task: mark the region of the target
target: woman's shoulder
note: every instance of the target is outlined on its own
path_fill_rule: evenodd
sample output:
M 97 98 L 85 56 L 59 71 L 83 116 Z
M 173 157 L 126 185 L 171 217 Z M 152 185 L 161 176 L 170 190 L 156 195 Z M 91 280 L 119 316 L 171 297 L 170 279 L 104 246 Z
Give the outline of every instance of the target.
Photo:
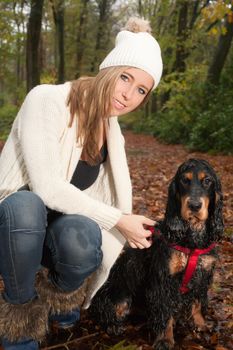
M 38 85 L 31 89 L 27 96 L 27 97 L 32 98 L 43 98 L 52 97 L 54 100 L 57 99 L 59 100 L 62 96 L 65 99 L 67 99 L 70 89 L 71 85 L 70 81 L 65 83 L 56 85 L 54 84 L 44 84 Z

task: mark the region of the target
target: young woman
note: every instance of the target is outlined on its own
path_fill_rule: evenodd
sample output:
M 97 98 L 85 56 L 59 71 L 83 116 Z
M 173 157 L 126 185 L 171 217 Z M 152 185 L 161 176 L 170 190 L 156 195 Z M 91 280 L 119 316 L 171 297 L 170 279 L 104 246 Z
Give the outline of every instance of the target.
M 126 29 L 118 33 L 115 47 L 104 60 L 96 77 L 86 77 L 57 86 L 49 85 L 37 86 L 29 92 L 13 124 L 12 129 L 1 155 L 0 164 L 0 270 L 5 286 L 0 302 L 0 335 L 5 350 L 36 349 L 48 330 L 49 322 L 56 320 L 61 327 L 72 326 L 79 318 L 79 308 L 84 302 L 87 306 L 91 297 L 105 280 L 111 267 L 115 261 L 126 241 L 134 248 L 148 248 L 150 244 L 149 237 L 151 232 L 145 229 L 145 225 L 153 225 L 153 221 L 146 217 L 132 214 L 131 184 L 124 147 L 124 140 L 121 133 L 117 118 L 136 109 L 146 101 L 150 93 L 159 83 L 162 72 L 162 63 L 160 47 L 149 31 L 149 25 L 145 20 L 130 20 Z

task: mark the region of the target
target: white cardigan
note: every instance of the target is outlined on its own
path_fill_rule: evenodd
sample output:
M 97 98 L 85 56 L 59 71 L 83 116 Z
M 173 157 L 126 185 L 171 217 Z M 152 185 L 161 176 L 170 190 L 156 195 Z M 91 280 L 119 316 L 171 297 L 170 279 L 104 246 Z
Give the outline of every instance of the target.
M 31 190 L 40 196 L 47 207 L 68 214 L 82 214 L 92 219 L 98 223 L 102 231 L 103 243 L 102 247 L 104 255 L 102 265 L 98 272 L 98 276 L 89 294 L 93 295 L 98 288 L 105 280 L 111 267 L 119 254 L 125 241 L 122 235 L 114 227 L 122 213 L 129 214 L 132 209 L 132 193 L 131 184 L 124 146 L 124 140 L 116 117 L 111 117 L 105 127 L 108 149 L 108 157 L 106 162 L 101 166 L 99 175 L 93 186 L 82 192 L 70 183 L 71 177 L 80 158 L 82 148 L 76 141 L 76 120 L 69 129 L 68 125 L 70 114 L 66 102 L 70 90 L 71 82 L 59 85 L 40 85 L 31 90 L 27 96 L 14 122 L 10 133 L 0 157 L 0 201 L 16 191 L 23 185 L 28 184 Z

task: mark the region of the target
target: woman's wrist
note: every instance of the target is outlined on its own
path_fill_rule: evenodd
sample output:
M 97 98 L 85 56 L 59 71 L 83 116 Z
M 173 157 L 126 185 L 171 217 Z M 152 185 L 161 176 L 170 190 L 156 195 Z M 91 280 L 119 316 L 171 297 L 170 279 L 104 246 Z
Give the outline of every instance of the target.
M 129 215 L 130 214 L 122 214 L 119 219 L 115 226 L 116 228 L 120 230 L 124 224 L 124 221 L 125 217 Z

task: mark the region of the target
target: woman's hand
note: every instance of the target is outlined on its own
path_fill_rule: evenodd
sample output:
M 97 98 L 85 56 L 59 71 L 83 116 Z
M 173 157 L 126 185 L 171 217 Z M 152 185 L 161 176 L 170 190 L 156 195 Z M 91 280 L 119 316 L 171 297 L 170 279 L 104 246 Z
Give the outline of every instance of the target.
M 123 214 L 120 219 L 116 225 L 116 227 L 122 234 L 126 239 L 131 247 L 134 248 L 138 248 L 142 249 L 145 248 L 149 248 L 151 245 L 151 241 L 147 239 L 152 236 L 152 234 L 150 230 L 145 229 L 144 225 L 148 225 L 153 226 L 155 223 L 155 221 L 140 215 L 125 215 Z

